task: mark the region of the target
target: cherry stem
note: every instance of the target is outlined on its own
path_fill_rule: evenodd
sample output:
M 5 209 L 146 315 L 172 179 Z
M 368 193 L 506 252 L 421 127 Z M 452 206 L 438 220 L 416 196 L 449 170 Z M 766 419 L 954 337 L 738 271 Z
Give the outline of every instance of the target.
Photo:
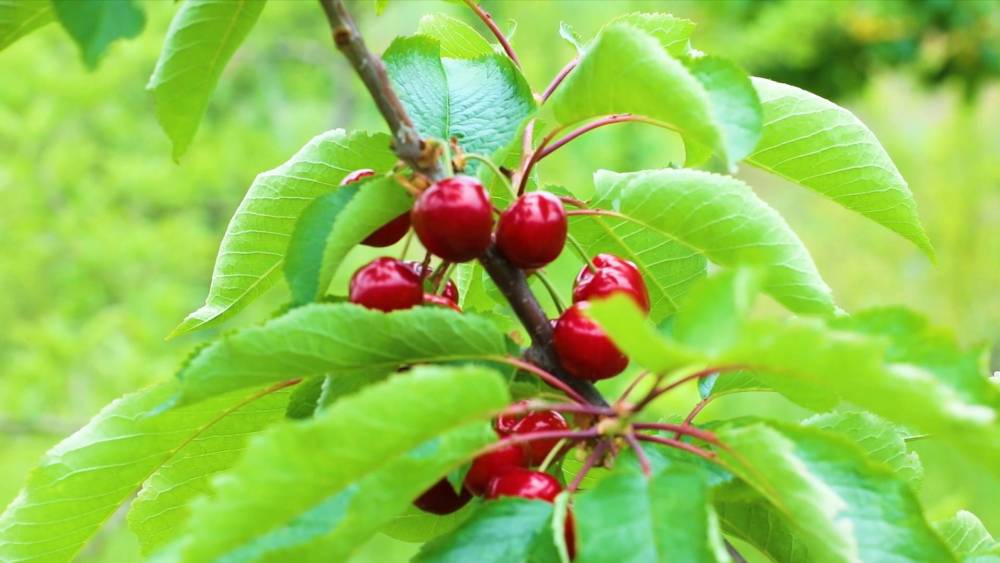
M 519 67 L 521 66 L 518 58 L 513 48 L 505 35 L 496 24 L 491 14 L 484 9 L 472 0 L 465 0 L 465 3 L 471 8 L 490 30 L 501 45 L 508 57 Z
M 682 426 L 690 426 L 694 419 L 707 405 L 715 396 L 711 395 L 698 402 L 688 415 L 684 419 Z M 681 432 L 675 433 L 675 438 L 680 438 Z
M 561 412 L 583 414 L 598 416 L 615 416 L 617 413 L 611 407 L 603 407 L 587 404 L 565 403 L 559 403 L 555 404 L 536 401 L 530 401 L 524 404 L 511 406 L 504 410 L 502 414 L 516 416 L 526 414 L 532 412 L 546 410 Z
M 553 285 L 544 273 L 540 270 L 536 270 L 534 274 L 544 286 L 549 294 L 559 314 L 561 315 L 565 308 L 564 303 Z
M 597 271 L 586 251 L 576 238 L 571 234 L 567 234 L 567 241 L 592 273 Z
M 414 230 L 409 229 L 403 244 L 400 255 L 400 260 L 404 260 L 408 254 L 414 234 Z
M 636 434 L 630 432 L 625 435 L 625 439 L 629 445 L 634 451 L 638 460 L 643 473 L 647 478 L 651 476 L 650 462 L 646 454 L 638 440 Z
M 454 263 L 446 261 L 442 261 L 430 277 L 431 293 L 438 294 L 442 287 L 446 287 L 446 283 L 444 283 Z
M 511 434 L 502 439 L 499 444 L 519 444 L 542 440 L 563 440 L 580 441 L 587 440 L 599 437 L 600 435 L 597 429 L 592 428 L 585 430 L 553 430 L 519 434 Z
M 493 173 L 515 199 L 518 197 L 518 193 L 516 192 L 508 179 L 497 166 L 494 162 L 485 156 L 473 153 L 468 153 L 463 156 L 467 159 L 475 160 L 481 162 L 488 166 Z
M 684 424 L 656 423 L 633 423 L 634 428 L 640 430 L 656 430 L 671 431 L 681 435 L 686 435 L 694 437 L 710 443 L 718 445 L 720 443 L 714 433 Z
M 542 101 L 547 100 L 566 77 L 577 65 L 579 61 L 579 58 L 574 58 L 558 72 L 550 83 L 546 88 L 541 96 Z
M 538 468 L 538 472 L 546 472 L 546 471 L 551 463 L 562 454 L 564 449 L 567 444 L 570 444 L 569 440 L 565 439 L 561 439 L 548 453 Z
M 586 208 L 587 204 L 583 201 L 569 196 L 557 196 L 564 204 L 568 204 L 580 208 Z
M 541 159 L 541 153 L 557 134 L 562 130 L 562 126 L 557 127 L 543 138 L 536 149 L 532 149 L 531 144 L 535 122 L 534 119 L 525 130 L 525 135 L 522 149 L 523 153 L 521 169 L 517 177 L 518 195 L 523 194 L 526 188 L 528 179 L 534 166 Z
M 739 365 L 730 365 L 728 366 L 718 366 L 706 368 L 695 372 L 684 377 L 662 388 L 653 388 L 634 408 L 635 411 L 640 411 L 651 402 L 660 396 L 692 380 L 708 376 L 717 373 L 736 371 L 745 369 L 745 366 Z
M 582 126 L 572 131 L 540 152 L 542 153 L 536 159 L 540 161 L 553 152 L 561 148 L 570 142 L 588 132 L 606 125 L 624 122 L 641 122 L 664 127 L 671 128 L 666 125 L 648 118 L 627 113 L 614 114 L 604 117 Z
M 548 384 L 564 392 L 569 398 L 582 404 L 590 404 L 580 394 L 554 375 L 530 362 L 507 356 L 490 357 L 490 358 L 532 373 L 536 375 Z
M 616 403 L 623 403 L 640 382 L 648 376 L 651 375 L 649 371 L 644 370 L 636 377 L 632 380 L 626 388 L 620 395 Z
M 565 211 L 567 216 L 606 216 L 627 219 L 627 217 L 617 212 L 609 210 L 599 209 L 578 209 L 574 210 Z
M 572 481 L 566 489 L 571 493 L 576 491 L 589 471 L 601 460 L 607 451 L 609 446 L 609 441 L 603 440 L 596 445 L 591 453 L 584 462 L 581 468 L 577 473 Z
M 702 458 L 711 461 L 716 461 L 716 453 L 705 450 L 679 440 L 659 436 L 637 433 L 634 436 L 640 441 L 644 441 L 656 443 L 689 452 Z

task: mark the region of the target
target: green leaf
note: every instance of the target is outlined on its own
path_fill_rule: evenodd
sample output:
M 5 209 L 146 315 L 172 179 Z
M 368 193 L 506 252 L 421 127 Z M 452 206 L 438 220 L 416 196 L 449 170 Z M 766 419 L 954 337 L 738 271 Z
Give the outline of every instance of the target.
M 696 26 L 695 22 L 663 13 L 650 13 L 636 12 L 620 16 L 611 21 L 611 24 L 624 23 L 640 29 L 654 37 L 669 54 L 676 58 L 682 58 L 689 55 L 690 46 L 689 40 Z
M 435 38 L 418 35 L 396 39 L 385 52 L 384 58 L 390 78 L 409 114 L 421 135 L 447 141 L 454 137 L 465 152 L 489 155 L 506 146 L 514 139 L 522 124 L 535 110 L 534 98 L 529 85 L 510 60 L 501 54 L 484 55 L 474 59 L 442 58 L 442 47 Z
M 655 37 L 628 23 L 616 23 L 606 27 L 587 48 L 575 70 L 569 74 L 545 104 L 558 124 L 569 125 L 585 119 L 619 113 L 630 113 L 646 117 L 680 133 L 686 140 L 705 146 L 728 162 L 721 129 L 714 119 L 708 94 L 698 80 L 677 60 L 670 56 Z
M 143 29 L 145 22 L 143 11 L 130 0 L 99 1 L 51 0 L 58 20 L 79 47 L 83 61 L 90 70 L 96 68 L 98 62 L 111 43 L 119 39 L 136 37 Z
M 304 419 L 311 418 L 315 413 L 320 404 L 320 400 L 326 380 L 324 376 L 315 376 L 306 379 L 297 385 L 290 398 L 287 406 L 285 416 L 290 419 Z
M 413 561 L 421 563 L 462 563 L 473 561 L 480 563 L 540 563 L 558 560 L 550 526 L 553 510 L 552 505 L 545 501 L 514 498 L 504 498 L 484 503 L 472 516 L 453 532 L 425 545 Z
M 728 500 L 715 503 L 715 507 L 724 531 L 729 535 L 740 539 L 753 546 L 774 561 L 784 563 L 810 563 L 815 560 L 810 558 L 808 548 L 800 538 L 798 532 L 785 517 L 764 499 L 759 498 L 750 500 Z
M 413 369 L 340 400 L 309 420 L 278 426 L 254 440 L 237 466 L 213 481 L 213 495 L 195 501 L 181 541 L 162 554 L 164 559 L 178 558 L 185 561 L 250 560 L 265 558 L 293 561 L 318 541 L 322 541 L 324 561 L 343 561 L 367 539 L 409 506 L 412 500 L 435 481 L 496 438 L 486 419 L 510 401 L 502 379 L 486 368 L 448 368 L 439 366 Z
M 973 513 L 960 509 L 953 518 L 934 523 L 935 528 L 949 546 L 956 554 L 965 557 L 992 550 L 996 550 L 1000 546 L 1000 542 L 996 541 L 983 524 Z
M 376 15 L 382 15 L 388 7 L 389 0 L 375 0 L 375 11 Z
M 148 414 L 179 390 L 176 383 L 168 383 L 128 395 L 109 404 L 83 428 L 47 452 L 17 497 L 0 516 L 0 561 L 40 560 L 51 561 L 69 561 L 106 521 L 147 481 L 155 488 L 180 471 L 188 470 L 192 475 L 211 470 L 211 466 L 195 467 L 190 464 L 197 452 L 209 453 L 210 463 L 223 463 L 227 455 L 222 450 L 244 440 L 234 433 L 241 424 L 244 432 L 252 432 L 276 413 L 280 416 L 280 398 L 267 398 L 268 392 L 243 391 L 218 397 L 195 406 L 180 408 L 154 416 Z M 259 399 L 269 406 L 258 407 L 254 402 Z M 165 525 L 169 519 L 166 515 L 157 521 Z M 178 488 L 177 493 L 183 495 L 186 490 Z
M 406 364 L 473 360 L 506 355 L 504 336 L 488 321 L 470 314 L 463 314 L 437 307 L 420 307 L 388 314 L 345 303 L 335 304 L 310 304 L 295 309 L 262 325 L 239 330 L 218 340 L 201 350 L 177 374 L 182 382 L 181 402 L 191 402 L 239 388 L 264 385 L 294 378 L 321 374 L 375 376 L 390 372 Z
M 579 548 L 578 562 L 582 563 L 601 562 L 731 561 L 723 545 L 718 522 L 710 503 L 710 492 L 703 475 L 695 470 L 676 466 L 648 478 L 635 471 L 617 471 L 603 480 L 592 490 L 582 493 L 575 499 L 574 510 Z
M 720 57 L 701 56 L 686 63 L 687 68 L 699 81 L 705 89 L 711 102 L 712 114 L 721 128 L 727 156 L 731 162 L 740 161 L 753 152 L 762 134 L 763 111 L 760 101 L 748 75 L 744 70 L 731 61 Z
M 396 158 L 389 148 L 391 141 L 388 135 L 359 132 L 348 134 L 342 130 L 332 130 L 315 137 L 291 158 L 280 166 L 257 176 L 230 222 L 220 247 L 212 277 L 212 283 L 204 306 L 190 314 L 172 333 L 171 337 L 187 333 L 224 320 L 241 309 L 267 289 L 280 278 L 289 242 L 300 214 L 317 197 L 337 190 L 340 182 L 350 172 L 362 168 L 371 168 L 384 173 L 395 164 Z
M 129 527 L 138 537 L 143 553 L 148 554 L 175 538 L 190 513 L 188 503 L 193 499 L 210 491 L 210 479 L 216 474 L 233 466 L 242 454 L 250 436 L 283 418 L 289 399 L 289 392 L 269 394 L 229 414 L 194 437 L 147 479 L 132 504 L 128 516 Z
M 749 186 L 731 177 L 692 170 L 645 170 L 624 174 L 601 170 L 594 174 L 599 196 L 596 206 L 610 209 L 623 217 L 586 216 L 582 219 L 610 225 L 607 230 L 622 229 L 621 223 L 627 221 L 634 224 L 630 229 L 657 232 L 663 238 L 670 238 L 704 254 L 710 260 L 725 267 L 758 266 L 764 271 L 764 289 L 793 312 L 808 314 L 831 314 L 836 310 L 830 290 L 820 276 L 806 248 L 780 215 L 755 195 Z M 664 316 L 662 311 L 652 316 L 655 321 Z
M 576 52 L 581 55 L 585 48 L 584 42 L 582 38 L 572 25 L 564 21 L 560 22 L 559 33 L 562 38 L 575 48 Z
M 444 14 L 429 14 L 421 18 L 418 25 L 418 33 L 434 38 L 440 43 L 440 56 L 461 59 L 473 59 L 494 54 L 494 50 L 488 41 L 472 27 L 460 20 Z
M 54 20 L 55 16 L 52 3 L 43 1 L 27 2 L 23 0 L 0 0 L 0 51 L 8 47 L 18 39 Z
M 844 437 L 861 448 L 871 460 L 885 464 L 901 479 L 909 484 L 914 490 L 918 489 L 923 477 L 923 467 L 917 454 L 909 450 L 900 429 L 870 413 L 864 412 L 838 412 L 816 415 L 803 421 L 804 425 L 836 433 Z
M 255 24 L 265 4 L 264 0 L 235 0 L 223 2 L 208 0 L 185 0 L 172 20 L 161 53 L 147 87 L 153 94 L 157 119 L 173 143 L 172 158 L 176 161 L 185 153 L 197 130 L 212 93 L 225 66 Z
M 412 505 L 385 526 L 380 532 L 394 539 L 410 543 L 424 543 L 452 531 L 468 519 L 479 507 L 479 503 L 475 499 L 461 509 L 448 515 L 438 515 L 426 512 Z
M 786 518 L 808 550 L 811 560 L 818 561 L 954 561 L 954 556 L 926 521 L 913 490 L 886 467 L 869 462 L 858 447 L 842 437 L 819 430 L 774 422 L 758 422 L 748 425 L 724 425 L 715 431 L 726 448 L 717 450 L 721 458 Z
M 907 184 L 872 132 L 849 111 L 813 94 L 792 86 L 755 77 L 753 83 L 763 104 L 764 116 L 763 134 L 755 152 L 747 159 L 749 163 L 813 190 L 881 224 L 913 242 L 929 256 L 933 258 L 933 249 L 919 221 L 914 200 Z
M 302 213 L 289 242 L 284 271 L 296 305 L 318 300 L 325 294 L 337 269 L 350 250 L 359 244 L 369 235 L 410 208 L 413 202 L 412 198 L 391 176 L 367 181 L 362 184 L 347 186 L 317 198 Z
M 742 268 L 716 274 L 695 287 L 689 294 L 674 320 L 672 334 L 682 344 L 714 353 L 720 352 L 736 341 L 751 310 L 762 281 L 760 271 Z

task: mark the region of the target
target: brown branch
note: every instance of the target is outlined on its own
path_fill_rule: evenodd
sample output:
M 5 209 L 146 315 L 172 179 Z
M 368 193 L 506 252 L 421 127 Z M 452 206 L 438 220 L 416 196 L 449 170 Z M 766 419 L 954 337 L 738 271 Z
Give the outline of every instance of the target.
M 449 175 L 438 156 L 440 147 L 421 138 L 394 90 L 381 60 L 368 50 L 354 22 L 341 0 L 320 0 L 336 46 L 345 56 L 364 83 L 392 132 L 395 153 L 416 172 L 432 180 L 439 180 Z M 479 260 L 524 325 L 534 344 L 526 353 L 529 361 L 552 374 L 586 399 L 589 403 L 600 406 L 608 406 L 607 402 L 590 382 L 573 377 L 564 371 L 556 358 L 552 344 L 552 328 L 541 306 L 529 288 L 524 272 L 510 264 L 492 245 Z

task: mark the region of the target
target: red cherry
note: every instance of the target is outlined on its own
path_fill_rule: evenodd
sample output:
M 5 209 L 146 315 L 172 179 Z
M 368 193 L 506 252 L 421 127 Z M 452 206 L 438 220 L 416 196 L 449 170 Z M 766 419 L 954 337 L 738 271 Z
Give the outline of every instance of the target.
M 499 436 L 505 437 L 513 433 L 515 425 L 521 420 L 523 419 L 524 415 L 500 414 L 494 421 L 493 427 Z M 528 404 L 527 400 L 516 401 L 513 406 L 522 406 Z
M 571 560 L 575 559 L 576 552 L 575 537 L 575 522 L 571 511 L 568 510 L 566 516 L 564 523 L 564 536 L 567 548 L 568 555 Z
M 524 434 L 545 431 L 555 431 L 568 430 L 568 424 L 562 415 L 554 411 L 539 411 L 530 413 L 520 420 L 513 428 L 513 434 Z M 529 464 L 536 465 L 541 464 L 557 444 L 560 439 L 547 439 L 545 440 L 535 440 L 527 443 L 525 447 Z
M 472 497 L 471 493 L 463 487 L 460 493 L 455 491 L 450 482 L 446 479 L 442 478 L 413 501 L 414 505 L 426 512 L 441 515 L 449 514 L 457 511 L 467 504 Z
M 598 325 L 582 312 L 590 305 L 586 301 L 577 303 L 565 310 L 557 322 L 554 332 L 554 343 L 556 352 L 563 367 L 574 376 L 594 381 L 609 378 L 622 372 L 627 366 L 628 360 Z
M 423 279 L 428 277 L 433 273 L 429 267 L 425 268 L 423 263 L 414 261 L 404 261 L 404 264 L 420 277 Z M 445 283 L 445 289 L 442 291 L 441 295 L 456 304 L 459 302 L 459 293 L 456 285 L 453 281 L 449 280 Z
M 362 241 L 362 244 L 374 247 L 385 247 L 390 246 L 401 240 L 409 229 L 410 225 L 410 213 L 407 211 L 393 219 L 372 233 Z M 376 173 L 371 169 L 360 169 L 352 172 L 343 178 L 340 184 L 342 186 L 357 182 L 367 177 L 373 176 Z
M 546 473 L 522 468 L 514 468 L 495 478 L 489 483 L 486 493 L 486 499 L 494 499 L 505 496 L 532 499 L 538 499 L 553 502 L 555 498 L 562 490 L 560 483 L 552 476 Z
M 608 254 L 600 254 L 592 260 L 595 272 L 585 265 L 578 275 L 574 284 L 573 295 L 573 302 L 579 302 L 599 298 L 606 297 L 616 292 L 622 292 L 632 297 L 644 311 L 649 312 L 650 304 L 647 287 L 638 268 L 633 262 Z
M 492 480 L 512 470 L 525 467 L 526 463 L 524 450 L 517 444 L 508 444 L 475 458 L 467 474 L 464 482 L 466 487 L 473 493 L 479 495 L 483 494 Z
M 423 290 L 420 279 L 413 271 L 400 261 L 389 257 L 381 257 L 370 262 L 356 271 L 350 282 L 349 301 L 369 308 L 387 312 L 395 310 L 406 309 L 420 304 L 423 300 Z
M 424 304 L 426 304 L 443 307 L 450 308 L 460 313 L 463 311 L 458 304 L 443 295 L 440 295 L 425 293 L 423 297 Z
M 549 192 L 532 192 L 518 198 L 500 217 L 497 230 L 497 245 L 502 254 L 514 265 L 523 269 L 537 269 L 555 260 L 561 252 L 565 243 L 567 234 L 567 223 L 566 214 L 561 201 Z
M 411 213 L 414 229 L 425 248 L 435 255 L 452 262 L 465 262 L 482 254 L 488 247 L 491 241 L 493 221 L 492 206 L 488 194 L 478 180 L 465 176 L 456 176 L 439 181 L 423 192 L 417 199 Z

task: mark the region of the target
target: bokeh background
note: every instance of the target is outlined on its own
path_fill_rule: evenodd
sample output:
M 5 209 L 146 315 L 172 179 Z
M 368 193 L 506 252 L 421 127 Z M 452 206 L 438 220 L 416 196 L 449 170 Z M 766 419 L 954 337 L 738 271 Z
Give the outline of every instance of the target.
M 171 162 L 169 142 L 156 124 L 146 86 L 176 3 L 160 0 L 143 2 L 148 22 L 138 39 L 116 43 L 95 73 L 87 73 L 72 42 L 57 25 L 51 24 L 0 52 L 0 507 L 9 502 L 40 455 L 118 395 L 168 377 L 191 347 L 213 335 L 213 331 L 164 343 L 163 337 L 204 298 L 217 247 L 228 220 L 255 175 L 282 162 L 313 136 L 332 127 L 384 129 L 361 86 L 333 48 L 314 0 L 271 0 L 253 32 L 227 68 L 192 147 L 179 164 Z M 505 29 L 518 22 L 513 40 L 530 83 L 539 91 L 574 52 L 557 34 L 562 20 L 589 38 L 612 16 L 636 10 L 666 11 L 696 20 L 695 47 L 738 60 L 751 72 L 811 89 L 852 109 L 875 131 L 909 182 L 939 258 L 935 265 L 900 238 L 810 192 L 749 169 L 740 173 L 795 227 L 846 310 L 900 302 L 926 313 L 935 323 L 950 326 L 965 345 L 1000 341 L 1000 12 L 1000 2 L 958 0 L 860 2 L 856 1 L 682 2 L 512 0 L 484 2 Z M 676 144 L 666 133 L 623 124 L 592 133 L 542 164 L 544 176 L 585 192 L 595 168 L 626 170 L 666 166 Z M 932 518 L 948 517 L 961 507 L 971 507 L 995 533 L 1000 532 L 1000 482 L 956 461 L 945 446 L 925 439 L 913 445 L 923 457 L 927 475 L 921 496 Z M 394 35 L 414 32 L 420 14 L 446 12 L 485 30 L 460 4 L 442 1 L 392 0 L 386 13 L 376 18 L 372 2 L 355 2 L 354 9 L 371 47 L 382 50 Z M 118 514 L 79 559 L 87 561 L 139 561 L 136 545 Z M 718 400 L 705 417 L 752 412 L 787 417 L 803 414 L 777 397 L 751 396 Z M 357 561 L 402 561 L 414 548 L 380 536 L 358 552 Z M 240 325 L 266 317 L 284 298 L 279 287 L 235 319 Z M 665 413 L 686 411 L 693 395 L 662 405 Z M 358 264 L 372 253 L 361 249 L 350 259 Z

